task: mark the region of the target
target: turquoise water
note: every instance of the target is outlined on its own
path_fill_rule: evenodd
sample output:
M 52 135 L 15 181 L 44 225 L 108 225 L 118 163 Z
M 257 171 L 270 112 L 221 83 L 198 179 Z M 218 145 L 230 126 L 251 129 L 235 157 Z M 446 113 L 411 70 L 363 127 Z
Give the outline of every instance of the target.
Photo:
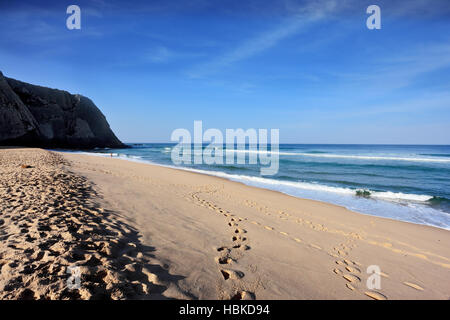
M 259 165 L 240 164 L 228 165 L 183 165 L 179 167 L 226 178 L 250 185 L 279 191 L 293 196 L 323 201 L 341 205 L 361 213 L 450 229 L 450 146 L 377 145 L 322 145 L 282 144 L 279 149 L 280 153 L 279 172 L 273 176 L 261 176 Z M 149 162 L 169 166 L 175 166 L 171 160 L 171 150 L 175 144 L 148 144 L 129 144 L 131 149 L 96 150 L 96 154 L 104 154 L 108 156 L 112 153 L 116 156 L 135 161 Z

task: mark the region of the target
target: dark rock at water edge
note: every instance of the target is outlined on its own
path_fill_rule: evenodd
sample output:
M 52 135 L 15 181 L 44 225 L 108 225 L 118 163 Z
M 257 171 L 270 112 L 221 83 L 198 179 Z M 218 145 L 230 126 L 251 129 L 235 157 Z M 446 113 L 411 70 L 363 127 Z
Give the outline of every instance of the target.
M 65 91 L 33 85 L 5 77 L 0 71 L 0 145 L 10 145 L 55 148 L 83 149 L 100 148 L 121 148 L 126 147 L 115 135 L 111 129 L 105 117 L 102 113 L 90 99 L 78 94 L 73 95 Z

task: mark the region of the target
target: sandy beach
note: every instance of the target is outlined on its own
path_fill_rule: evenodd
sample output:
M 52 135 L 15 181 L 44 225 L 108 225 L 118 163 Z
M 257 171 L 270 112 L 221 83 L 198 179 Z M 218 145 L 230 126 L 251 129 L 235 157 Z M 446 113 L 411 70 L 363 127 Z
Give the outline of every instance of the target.
M 215 177 L 153 165 L 117 159 L 66 153 L 57 153 L 38 149 L 0 148 L 0 299 L 321 299 L 450 299 L 450 232 L 443 229 L 370 216 L 352 212 L 342 207 L 316 201 L 300 199 L 276 192 L 252 187 Z M 71 290 L 66 287 L 69 266 L 79 266 L 81 271 L 81 288 Z M 380 289 L 369 289 L 366 282 L 372 274 L 367 273 L 368 266 L 377 266 L 381 270 Z

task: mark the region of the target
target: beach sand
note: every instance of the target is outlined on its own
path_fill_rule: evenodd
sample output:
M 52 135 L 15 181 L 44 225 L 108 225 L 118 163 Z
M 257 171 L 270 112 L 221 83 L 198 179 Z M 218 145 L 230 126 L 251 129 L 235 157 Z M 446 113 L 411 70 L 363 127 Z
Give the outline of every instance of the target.
M 300 199 L 276 192 L 252 187 L 215 177 L 179 170 L 118 159 L 66 153 L 57 153 L 36 149 L 0 149 L 0 298 L 93 299 L 105 298 L 124 299 L 437 299 L 450 299 L 450 232 L 442 229 L 359 214 L 338 206 L 316 201 Z M 81 289 L 67 289 L 69 266 L 79 266 L 81 273 Z M 380 288 L 368 288 L 367 279 L 374 279 L 373 273 L 366 273 L 370 265 L 380 267 Z

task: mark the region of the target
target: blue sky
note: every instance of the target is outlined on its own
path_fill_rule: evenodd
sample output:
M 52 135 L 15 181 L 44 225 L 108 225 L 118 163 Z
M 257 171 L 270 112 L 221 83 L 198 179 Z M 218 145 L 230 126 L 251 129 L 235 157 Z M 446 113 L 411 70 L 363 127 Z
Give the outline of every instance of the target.
M 376 0 L 268 1 L 257 0 L 111 1 L 96 0 L 84 1 L 0 1 L 0 69 L 7 77 L 82 94 L 92 99 L 104 113 L 119 138 L 126 142 L 168 142 L 172 131 L 177 128 L 193 129 L 193 120 L 202 120 L 204 128 L 279 128 L 281 143 L 363 143 L 450 144 L 450 1 L 443 0 L 380 1 Z M 375 3 L 381 7 L 382 30 L 369 30 L 366 26 L 366 7 Z M 82 20 L 81 30 L 67 30 L 66 25 L 66 7 L 72 4 L 80 5 Z

